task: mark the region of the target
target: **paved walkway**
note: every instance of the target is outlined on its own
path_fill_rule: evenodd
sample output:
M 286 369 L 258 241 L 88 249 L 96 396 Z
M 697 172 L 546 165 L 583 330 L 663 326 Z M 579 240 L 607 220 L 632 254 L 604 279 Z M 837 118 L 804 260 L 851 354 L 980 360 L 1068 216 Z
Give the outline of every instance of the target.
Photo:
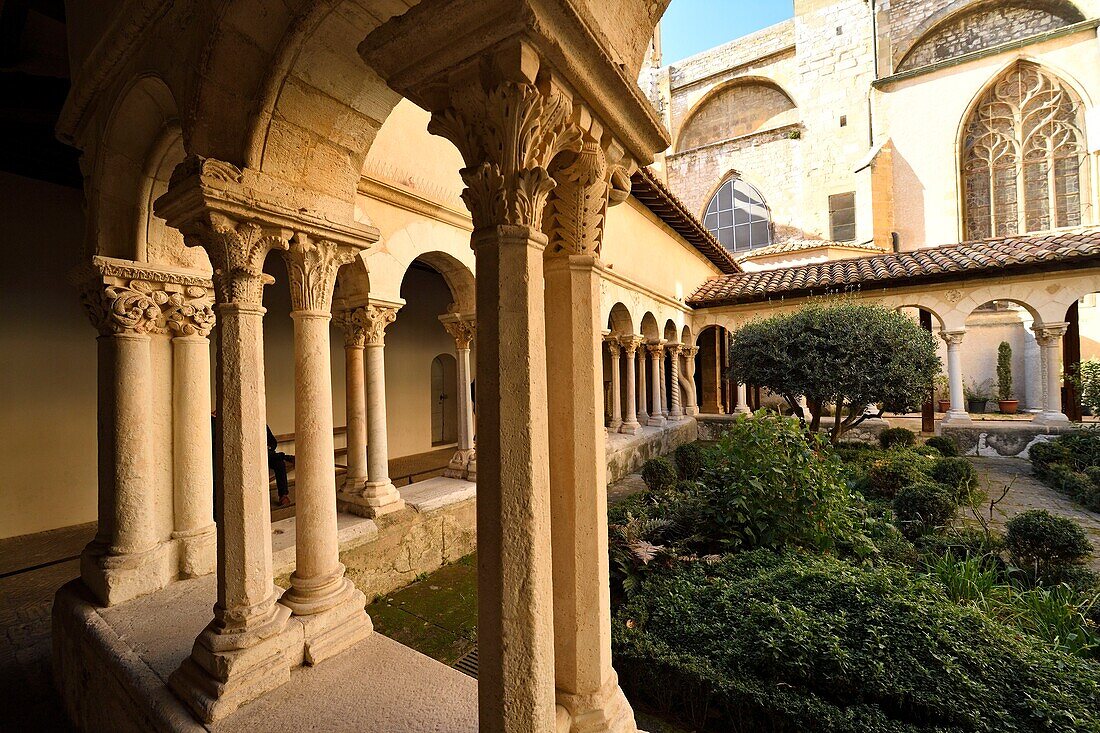
M 1008 494 L 994 509 L 993 522 L 1002 532 L 1006 521 L 1029 509 L 1045 509 L 1053 514 L 1070 518 L 1085 529 L 1094 548 L 1091 566 L 1100 572 L 1100 514 L 1087 510 L 1063 494 L 1045 485 L 1032 475 L 1030 462 L 1016 458 L 991 458 L 969 457 L 978 471 L 982 487 L 992 499 L 999 497 L 1004 486 L 1011 486 Z M 988 503 L 984 511 L 988 513 Z

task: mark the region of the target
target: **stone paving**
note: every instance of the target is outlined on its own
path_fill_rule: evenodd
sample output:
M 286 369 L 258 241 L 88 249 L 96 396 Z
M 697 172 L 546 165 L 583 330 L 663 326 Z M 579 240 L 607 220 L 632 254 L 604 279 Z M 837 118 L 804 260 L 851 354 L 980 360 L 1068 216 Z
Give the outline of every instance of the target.
M 1056 515 L 1068 517 L 1085 529 L 1094 548 L 1091 566 L 1100 572 L 1100 514 L 1089 511 L 1067 497 L 1042 483 L 1033 475 L 1029 461 L 1016 458 L 988 458 L 970 457 L 978 472 L 982 487 L 991 498 L 997 498 L 1005 485 L 1010 486 L 1010 490 L 1004 499 L 997 504 L 993 514 L 993 524 L 1003 532 L 1006 521 L 1029 509 L 1045 509 Z M 988 513 L 988 504 L 984 511 Z

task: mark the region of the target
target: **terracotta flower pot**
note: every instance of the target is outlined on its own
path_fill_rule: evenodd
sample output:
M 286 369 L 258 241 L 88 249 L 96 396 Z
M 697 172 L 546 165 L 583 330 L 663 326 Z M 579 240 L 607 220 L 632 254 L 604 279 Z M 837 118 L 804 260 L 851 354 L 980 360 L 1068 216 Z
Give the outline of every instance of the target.
M 951 404 L 950 400 L 938 400 L 938 411 L 942 413 L 948 412 L 951 408 Z
M 999 411 L 1003 414 L 1016 414 L 1018 409 L 1018 400 L 999 400 Z

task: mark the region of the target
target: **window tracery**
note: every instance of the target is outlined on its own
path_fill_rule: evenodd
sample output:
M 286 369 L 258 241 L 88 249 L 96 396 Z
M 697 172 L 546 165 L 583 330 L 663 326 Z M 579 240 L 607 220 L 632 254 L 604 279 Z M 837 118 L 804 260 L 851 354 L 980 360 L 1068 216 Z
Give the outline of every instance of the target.
M 771 244 L 771 213 L 763 197 L 757 189 L 739 178 L 731 178 L 720 187 L 709 203 L 704 218 L 704 225 L 728 251 L 747 251 Z
M 963 202 L 966 239 L 980 239 L 1080 225 L 1082 221 L 1082 185 L 1086 158 L 1081 105 L 1075 94 L 1057 79 L 1033 63 L 1021 62 L 1004 74 L 986 91 L 966 124 L 962 155 Z

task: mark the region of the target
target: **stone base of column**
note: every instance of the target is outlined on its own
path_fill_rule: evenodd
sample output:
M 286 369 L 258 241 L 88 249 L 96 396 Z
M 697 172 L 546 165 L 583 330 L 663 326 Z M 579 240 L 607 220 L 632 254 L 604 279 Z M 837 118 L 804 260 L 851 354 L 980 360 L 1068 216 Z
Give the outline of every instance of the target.
M 968 413 L 964 411 L 949 410 L 941 422 L 941 426 L 971 425 L 973 421 Z
M 647 425 L 649 417 L 648 413 L 644 412 L 639 412 L 637 415 L 637 420 L 640 425 Z
M 751 415 L 751 409 L 745 404 L 738 404 L 734 410 L 734 414 L 738 414 Z
M 666 423 L 666 419 L 662 416 L 652 416 L 647 420 L 647 425 L 651 427 L 664 427 Z
M 1034 416 L 1032 420 L 1033 424 L 1042 425 L 1065 425 L 1070 423 L 1068 416 L 1060 412 L 1040 412 Z
M 683 419 L 684 415 L 682 411 L 670 411 L 669 416 L 668 414 L 668 419 L 672 421 L 678 421 Z
M 476 477 L 476 454 L 474 449 L 458 449 L 452 457 L 447 467 L 444 471 L 444 477 L 474 481 L 470 477 L 470 465 L 474 464 L 474 474 Z
M 622 426 L 622 421 L 621 420 L 617 421 L 613 421 L 608 424 L 607 428 L 609 432 L 618 432 Z
M 343 576 L 340 589 L 334 600 L 330 599 L 323 610 L 302 615 L 298 615 L 303 608 L 296 607 L 294 600 L 288 600 L 285 593 L 281 602 L 289 606 L 296 613 L 292 620 L 302 624 L 304 635 L 304 648 L 303 657 L 306 664 L 314 665 L 339 653 L 368 637 L 373 631 L 373 625 L 365 610 L 366 602 L 365 595 L 355 587 L 350 579 Z
M 163 588 L 178 578 L 173 543 L 169 542 L 161 543 L 140 553 L 110 554 L 106 547 L 93 541 L 86 546 L 81 555 L 81 579 L 103 605 L 111 606 Z
M 193 578 L 209 574 L 215 571 L 217 550 L 216 543 L 216 526 L 212 524 L 207 527 L 190 532 L 173 532 L 172 537 L 176 542 L 178 562 L 178 574 L 180 578 Z
M 366 486 L 367 482 L 367 477 L 354 477 L 345 475 L 344 481 L 340 489 L 341 492 L 356 492 L 361 493 Z
M 255 628 L 239 634 L 218 634 L 208 628 L 197 638 L 191 654 L 169 678 L 168 685 L 196 714 L 203 722 L 209 723 L 227 717 L 240 707 L 289 681 L 292 668 L 300 665 L 303 640 L 302 624 L 288 624 L 291 610 L 277 602 L 272 609 L 272 617 Z
M 341 491 L 337 492 L 338 510 L 370 518 L 374 518 L 402 510 L 405 504 L 399 493 L 390 481 L 383 484 L 373 484 L 368 482 L 362 490 L 352 493 Z
M 685 410 L 685 414 L 688 416 L 695 416 L 699 414 L 699 408 L 696 406 L 688 406 Z
M 565 693 L 561 691 L 556 691 L 556 698 L 559 714 L 559 731 L 563 730 L 560 720 L 560 710 L 566 710 L 568 725 L 563 729 L 568 733 L 637 733 L 638 730 L 633 711 L 618 683 L 617 675 L 613 673 L 611 678 L 598 692 L 586 695 Z
M 640 423 L 636 422 L 624 422 L 617 432 L 630 435 L 636 434 L 640 431 L 641 427 Z

